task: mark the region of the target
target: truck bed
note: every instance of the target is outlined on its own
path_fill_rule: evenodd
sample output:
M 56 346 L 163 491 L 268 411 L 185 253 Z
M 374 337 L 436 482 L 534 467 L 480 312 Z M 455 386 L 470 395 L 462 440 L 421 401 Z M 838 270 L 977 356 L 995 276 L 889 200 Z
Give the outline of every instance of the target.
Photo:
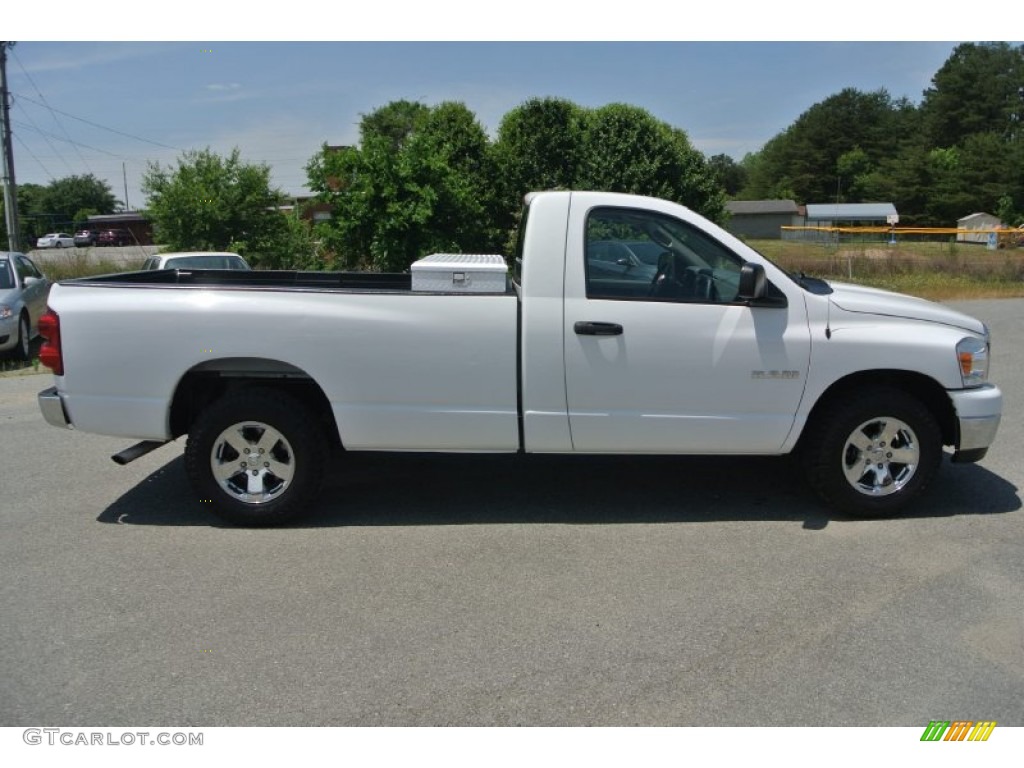
M 69 280 L 54 285 L 49 304 L 60 317 L 65 348 L 64 403 L 77 429 L 160 441 L 173 437 L 168 408 L 182 381 L 192 376 L 235 375 L 241 370 L 260 376 L 305 377 L 317 385 L 330 405 L 346 448 L 369 450 L 518 450 L 517 368 L 518 300 L 515 292 L 446 294 L 411 291 L 411 274 L 273 271 L 157 270 Z
M 213 287 L 227 290 L 286 291 L 290 290 L 389 294 L 412 293 L 412 275 L 408 273 L 338 272 L 315 272 L 288 270 L 200 270 L 167 269 L 159 270 L 120 273 L 63 281 L 62 285 L 86 285 L 110 287 L 155 288 L 188 287 Z M 461 291 L 457 293 L 429 292 L 438 295 L 477 295 L 472 292 Z M 513 290 L 510 286 L 505 295 L 511 294 Z

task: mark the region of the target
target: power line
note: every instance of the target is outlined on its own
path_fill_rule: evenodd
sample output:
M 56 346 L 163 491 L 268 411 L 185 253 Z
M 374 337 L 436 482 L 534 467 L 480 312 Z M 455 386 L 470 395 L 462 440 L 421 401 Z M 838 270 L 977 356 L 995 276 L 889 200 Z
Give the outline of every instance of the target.
M 71 138 L 63 124 L 57 117 L 55 111 L 49 104 L 39 89 L 39 88 L 31 76 L 25 69 L 16 53 L 12 48 L 11 53 L 21 70 L 33 87 L 45 106 L 50 112 L 52 117 L 66 137 L 70 142 Z M 92 175 L 92 170 L 88 163 L 75 146 L 75 150 L 88 172 Z
M 51 181 L 55 181 L 55 177 L 53 176 L 42 162 L 20 138 L 21 137 L 14 133 L 14 137 L 29 154 L 31 155 L 44 171 Z
M 31 123 L 34 129 L 41 134 L 55 156 L 74 174 L 74 170 L 53 144 L 50 141 L 45 132 L 37 126 L 32 118 L 16 101 L 14 106 L 18 106 L 20 110 Z
M 40 129 L 36 126 L 28 126 L 15 121 L 11 121 L 25 129 L 34 130 L 45 137 L 48 136 L 58 141 L 68 143 L 108 155 L 121 160 L 125 159 L 121 156 L 103 149 L 98 148 L 68 139 L 63 139 L 56 135 Z
M 100 129 L 109 131 L 113 133 L 167 149 L 171 149 L 180 152 L 185 151 L 181 148 L 165 144 L 105 126 L 54 108 L 50 108 L 55 112 L 87 124 Z M 48 106 L 22 94 L 13 94 L 39 106 Z

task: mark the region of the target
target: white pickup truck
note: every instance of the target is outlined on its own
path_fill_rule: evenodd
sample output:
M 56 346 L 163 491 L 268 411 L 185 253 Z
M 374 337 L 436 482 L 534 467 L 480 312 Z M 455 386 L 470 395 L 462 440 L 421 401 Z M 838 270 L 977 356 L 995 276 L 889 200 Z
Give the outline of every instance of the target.
M 471 273 L 451 273 L 449 286 L 420 291 L 409 274 L 184 271 L 167 270 L 64 281 L 53 287 L 42 325 L 41 361 L 55 371 L 55 385 L 38 395 L 42 413 L 50 424 L 145 441 L 113 457 L 122 463 L 186 433 L 185 464 L 198 496 L 235 524 L 268 525 L 289 520 L 314 504 L 331 450 L 636 454 L 798 454 L 812 485 L 831 506 L 855 515 L 889 515 L 920 494 L 936 471 L 947 445 L 954 461 L 978 461 L 994 438 L 1001 415 L 1002 392 L 988 382 L 989 332 L 982 322 L 934 303 L 892 293 L 789 275 L 742 242 L 683 206 L 656 199 L 610 193 L 556 191 L 528 195 L 511 277 L 477 292 Z

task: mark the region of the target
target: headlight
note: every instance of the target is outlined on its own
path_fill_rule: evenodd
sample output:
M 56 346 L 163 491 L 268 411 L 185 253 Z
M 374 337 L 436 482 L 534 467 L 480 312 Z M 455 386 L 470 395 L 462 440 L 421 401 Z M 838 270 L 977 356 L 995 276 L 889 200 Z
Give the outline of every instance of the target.
M 987 381 L 989 362 L 989 345 L 986 340 L 973 337 L 961 339 L 957 346 L 957 354 L 964 387 L 974 387 L 979 386 Z
M 0 319 L 6 319 L 11 317 L 13 313 L 11 308 L 9 306 L 0 304 Z

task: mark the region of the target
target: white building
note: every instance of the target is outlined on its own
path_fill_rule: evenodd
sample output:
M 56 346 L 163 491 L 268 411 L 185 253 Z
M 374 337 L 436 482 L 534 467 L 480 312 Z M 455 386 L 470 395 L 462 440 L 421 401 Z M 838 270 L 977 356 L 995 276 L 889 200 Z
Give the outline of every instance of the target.
M 989 231 L 1003 227 L 1003 224 L 998 217 L 988 213 L 978 212 L 957 220 L 957 228 L 961 230 L 980 230 L 976 233 L 972 232 L 957 232 L 957 242 L 969 242 L 986 244 L 989 240 Z

